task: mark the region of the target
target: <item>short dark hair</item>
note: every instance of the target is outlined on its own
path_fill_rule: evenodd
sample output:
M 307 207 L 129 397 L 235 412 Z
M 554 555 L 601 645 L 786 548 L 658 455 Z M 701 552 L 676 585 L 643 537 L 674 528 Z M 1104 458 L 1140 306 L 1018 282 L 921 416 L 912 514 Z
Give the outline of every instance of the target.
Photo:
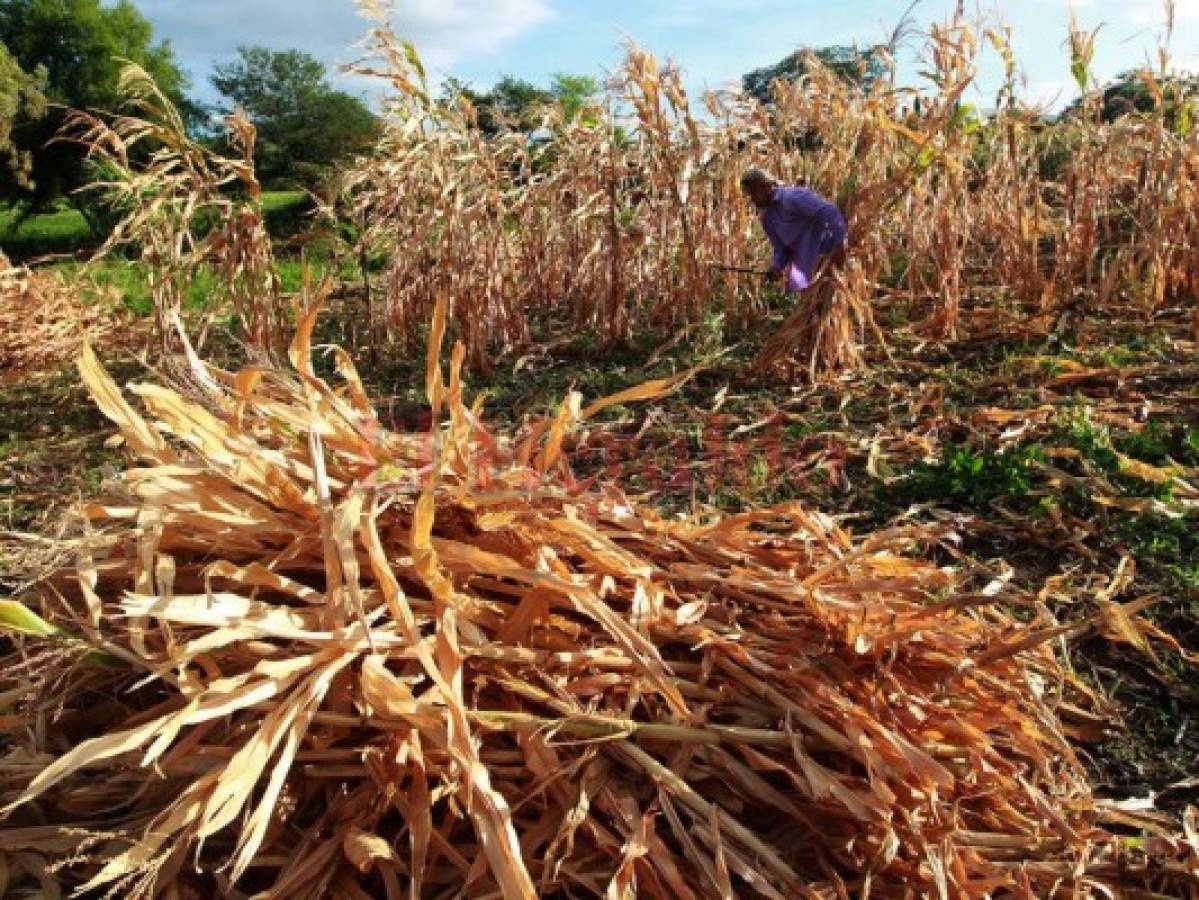
M 773 187 L 777 185 L 776 179 L 765 170 L 757 167 L 751 167 L 744 172 L 740 180 L 741 189 L 746 190 L 754 185 L 761 185 L 769 187 Z

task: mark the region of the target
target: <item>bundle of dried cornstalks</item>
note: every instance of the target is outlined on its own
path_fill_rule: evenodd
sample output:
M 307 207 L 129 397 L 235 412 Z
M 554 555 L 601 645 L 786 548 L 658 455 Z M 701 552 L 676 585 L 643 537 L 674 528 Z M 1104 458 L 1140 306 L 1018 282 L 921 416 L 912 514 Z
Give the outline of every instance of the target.
M 928 534 L 894 531 L 856 543 L 829 518 L 791 505 L 705 521 L 666 521 L 614 491 L 596 492 L 572 481 L 560 451 L 569 426 L 604 407 L 671 389 L 667 380 L 582 407 L 576 395 L 518 445 L 491 434 L 463 398 L 460 344 L 445 384 L 437 355 L 447 316 L 440 303 L 433 322 L 426 386 L 437 424 L 429 434 L 392 434 L 381 427 L 347 354 L 333 351 L 342 387 L 318 377 L 309 358 L 315 309 L 303 319 L 291 353 L 295 370 L 204 371 L 212 392 L 204 406 L 150 383 L 133 386 L 149 417 L 135 411 L 89 350 L 81 358 L 82 377 L 142 463 L 123 475 L 129 496 L 91 507 L 77 567 L 44 580 L 40 619 L 28 607 L 4 609 L 10 627 L 28 631 L 3 669 L 6 741 L 0 781 L 5 817 L 0 843 L 11 873 L 121 896 L 400 897 L 1099 896 L 1124 883 L 1176 896 L 1199 891 L 1199 834 L 1178 835 L 1153 818 L 1103 810 L 1092 796 L 1059 714 L 1073 686 L 1049 645 L 1063 630 L 1018 623 L 995 605 L 995 591 L 967 592 L 945 571 L 910 554 Z M 1104 828 L 1105 816 L 1150 831 L 1149 839 L 1126 843 Z
M 78 354 L 84 340 L 109 344 L 118 337 L 126 324 L 110 305 L 85 302 L 80 296 L 79 290 L 57 274 L 15 267 L 0 253 L 0 380 L 7 380 L 69 364 Z

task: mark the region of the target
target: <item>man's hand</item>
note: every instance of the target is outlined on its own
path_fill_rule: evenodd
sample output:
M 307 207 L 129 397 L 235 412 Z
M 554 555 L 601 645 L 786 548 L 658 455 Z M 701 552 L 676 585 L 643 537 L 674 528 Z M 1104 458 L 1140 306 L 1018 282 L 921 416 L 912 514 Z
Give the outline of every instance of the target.
M 848 259 L 847 248 L 847 244 L 843 243 L 829 254 L 829 264 L 832 269 L 836 270 L 844 267 Z

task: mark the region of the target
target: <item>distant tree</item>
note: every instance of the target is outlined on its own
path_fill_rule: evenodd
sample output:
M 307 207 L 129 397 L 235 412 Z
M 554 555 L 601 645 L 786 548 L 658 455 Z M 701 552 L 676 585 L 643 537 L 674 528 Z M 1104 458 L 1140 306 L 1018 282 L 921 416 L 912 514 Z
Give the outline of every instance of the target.
M 446 76 L 443 81 L 437 102 L 444 107 L 463 99 L 475 104 L 481 95 L 466 80 L 453 76 Z
M 600 82 L 594 76 L 564 73 L 556 73 L 552 76 L 550 91 L 568 121 L 575 121 L 589 105 L 595 102 L 601 91 Z
M 20 67 L 4 45 L 0 43 L 0 188 L 7 194 L 19 189 L 27 191 L 33 189 L 32 172 L 32 155 L 28 149 L 22 149 L 14 139 L 14 131 L 36 126 L 46 113 L 45 84 L 45 69 L 39 69 L 33 74 L 27 73 Z
M 274 51 L 260 46 L 242 46 L 237 61 L 217 67 L 210 81 L 228 102 L 228 108 L 239 104 L 258 129 L 256 163 L 261 181 L 268 186 L 292 186 L 315 187 L 338 163 L 370 146 L 377 132 L 377 118 L 360 98 L 331 87 L 323 62 L 299 50 Z
M 880 55 L 872 50 L 861 50 L 855 47 L 838 45 L 809 49 L 801 49 L 789 55 L 774 65 L 756 69 L 742 76 L 742 86 L 744 91 L 764 104 L 770 104 L 772 100 L 771 86 L 778 80 L 796 81 L 808 73 L 807 53 L 811 53 L 819 62 L 849 83 L 868 89 L 886 74 L 886 67 Z
M 540 123 L 539 109 L 553 102 L 553 96 L 550 92 L 540 88 L 526 80 L 507 75 L 500 79 L 486 97 L 485 106 L 489 107 L 496 126 L 494 131 L 504 126 L 523 131 L 534 130 Z
M 507 130 L 532 131 L 539 123 L 537 110 L 553 101 L 553 95 L 526 80 L 505 74 L 489 91 L 477 90 L 464 80 L 450 77 L 443 83 L 441 103 L 450 103 L 465 100 L 473 108 L 479 129 L 490 137 Z
M 1154 110 L 1158 102 L 1142 72 L 1133 70 L 1121 74 L 1101 88 L 1100 113 L 1102 120 L 1110 123 L 1133 113 L 1147 113 Z M 1167 119 L 1173 127 L 1190 127 L 1199 116 L 1199 77 L 1191 73 L 1166 77 L 1156 82 L 1161 92 Z M 1080 114 L 1084 98 L 1077 98 L 1063 113 L 1063 118 L 1071 118 Z
M 515 76 L 505 75 L 488 91 L 479 91 L 461 79 L 447 78 L 442 87 L 442 103 L 466 99 L 475 110 L 479 127 L 485 134 L 494 135 L 506 130 L 530 132 L 538 128 L 545 108 L 557 104 L 567 120 L 574 120 L 596 99 L 601 89 L 598 80 L 590 76 L 564 73 L 555 73 L 548 90 Z
M 185 96 L 188 80 L 176 61 L 169 41 L 155 41 L 151 25 L 130 0 L 103 5 L 100 0 L 0 0 L 0 43 L 4 44 L 19 67 L 27 73 L 44 71 L 44 95 L 53 106 L 35 127 L 20 129 L 16 136 L 18 148 L 32 157 L 31 177 L 36 186 L 35 202 L 47 202 L 80 185 L 84 179 L 82 149 L 63 141 L 47 145 L 60 129 L 68 108 L 112 111 L 118 102 L 118 79 L 124 60 L 136 62 L 149 72 L 164 91 L 186 112 L 192 109 Z
M 135 62 L 147 70 L 169 97 L 181 99 L 188 82 L 177 64 L 169 41 L 154 41 L 152 25 L 130 0 L 103 6 L 99 0 L 0 0 L 0 40 L 28 73 L 40 66 L 46 68 L 48 97 L 52 102 L 82 109 L 112 109 L 117 103 L 117 83 L 123 59 Z

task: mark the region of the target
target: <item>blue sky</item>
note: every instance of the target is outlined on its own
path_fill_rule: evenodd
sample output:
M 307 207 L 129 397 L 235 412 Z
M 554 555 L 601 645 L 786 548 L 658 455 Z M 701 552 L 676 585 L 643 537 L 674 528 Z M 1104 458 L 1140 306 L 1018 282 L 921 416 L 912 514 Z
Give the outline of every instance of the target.
M 507 72 L 542 83 L 555 71 L 601 74 L 619 62 L 622 41 L 632 39 L 663 57 L 670 56 L 685 70 L 692 90 L 725 85 L 747 70 L 774 62 L 801 45 L 878 42 L 892 29 L 910 0 L 811 2 L 800 0 L 399 0 L 394 15 L 397 30 L 415 40 L 433 74 L 453 74 L 485 87 Z M 350 0 L 135 0 L 164 36 L 170 38 L 201 95 L 211 94 L 206 79 L 213 63 L 232 59 L 238 44 L 259 43 L 278 48 L 299 46 L 335 66 L 355 58 L 353 45 L 367 27 Z M 971 12 L 1012 26 L 1030 97 L 1060 106 L 1074 95 L 1065 44 L 1068 0 L 993 0 L 967 6 Z M 1144 63 L 1154 51 L 1165 18 L 1160 0 L 1074 0 L 1073 8 L 1084 26 L 1101 26 L 1095 70 L 1103 79 Z M 1199 0 L 1176 0 L 1177 20 L 1172 49 L 1178 64 L 1199 70 Z M 999 63 L 990 51 L 985 54 L 976 102 L 986 105 L 998 77 Z M 952 9 L 952 0 L 922 0 L 914 14 L 921 25 L 943 18 Z M 369 93 L 369 86 L 344 77 L 339 82 L 357 92 Z M 909 52 L 903 70 L 913 78 L 920 64 Z

